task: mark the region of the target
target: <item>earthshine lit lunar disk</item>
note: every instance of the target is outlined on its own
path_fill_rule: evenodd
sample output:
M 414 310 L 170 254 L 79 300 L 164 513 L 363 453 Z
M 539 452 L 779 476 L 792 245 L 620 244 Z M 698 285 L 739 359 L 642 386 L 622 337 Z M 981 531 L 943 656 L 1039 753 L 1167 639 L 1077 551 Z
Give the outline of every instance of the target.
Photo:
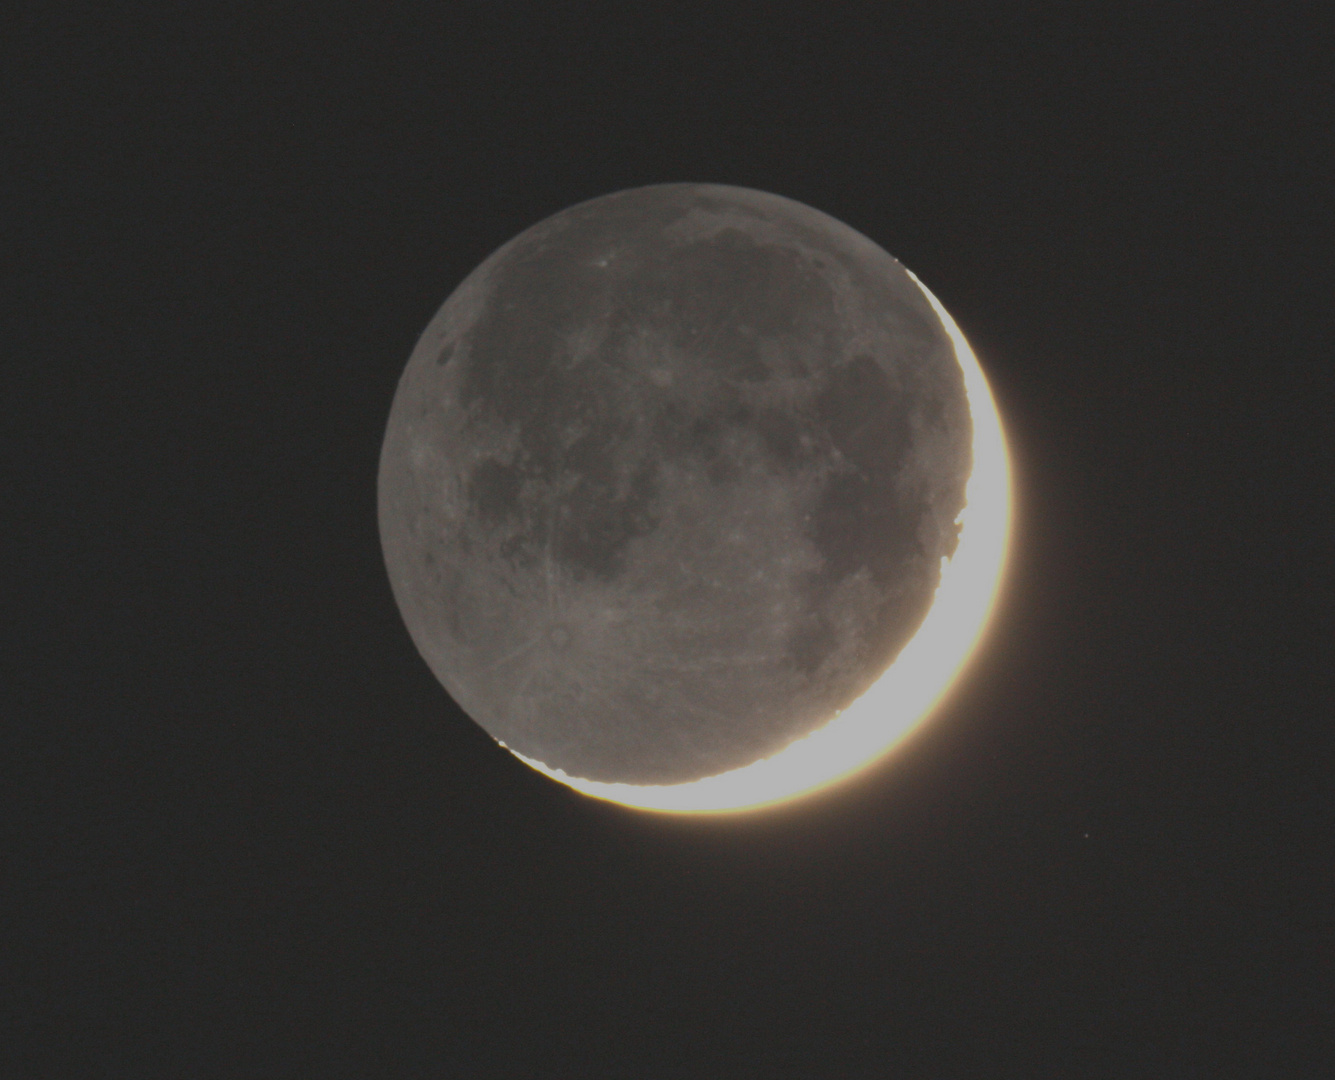
M 983 373 L 952 318 L 914 276 L 865 237 L 811 208 L 767 193 L 715 185 L 670 184 L 621 192 L 567 209 L 503 245 L 453 293 L 421 338 L 398 387 L 380 461 L 380 531 L 395 597 L 418 649 L 451 695 L 485 730 L 533 768 L 588 795 L 650 810 L 704 812 L 763 807 L 827 785 L 878 759 L 933 710 L 979 640 L 998 589 L 1010 525 L 1010 478 L 1002 429 Z

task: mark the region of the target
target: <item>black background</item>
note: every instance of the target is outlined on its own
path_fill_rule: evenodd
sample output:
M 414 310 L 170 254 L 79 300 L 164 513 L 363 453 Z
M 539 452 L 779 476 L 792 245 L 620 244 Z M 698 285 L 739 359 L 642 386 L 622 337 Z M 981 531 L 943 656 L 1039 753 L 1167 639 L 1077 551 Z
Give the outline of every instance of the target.
M 6 1075 L 166 1077 L 1114 1077 L 1321 1076 L 1332 1062 L 1330 653 L 1331 49 L 1311 6 L 1261 3 L 1245 21 L 1227 5 L 989 5 L 487 4 L 92 7 L 28 3 L 5 17 L 3 467 L 9 556 L 4 566 L 5 846 Z M 764 814 L 700 820 L 647 815 L 585 799 L 528 771 L 454 709 L 410 644 L 385 579 L 375 522 L 376 461 L 391 398 L 415 338 L 463 275 L 507 238 L 572 203 L 634 185 L 682 179 L 744 184 L 804 201 L 858 228 L 918 272 L 968 334 L 991 380 L 1013 448 L 1019 524 L 993 631 L 951 697 L 901 751 L 842 787 Z

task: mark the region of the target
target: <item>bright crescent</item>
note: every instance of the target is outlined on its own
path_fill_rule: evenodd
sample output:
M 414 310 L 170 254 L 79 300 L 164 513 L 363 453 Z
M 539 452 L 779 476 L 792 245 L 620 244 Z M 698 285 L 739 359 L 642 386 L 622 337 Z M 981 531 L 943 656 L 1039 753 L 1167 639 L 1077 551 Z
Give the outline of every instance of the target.
M 966 488 L 966 503 L 957 520 L 962 529 L 954 557 L 942 560 L 942 573 L 932 606 L 918 631 L 882 676 L 857 700 L 821 728 L 754 764 L 691 782 L 666 785 L 636 785 L 590 781 L 551 768 L 506 748 L 534 769 L 589 796 L 640 809 L 687 814 L 721 813 L 764 808 L 828 787 L 881 759 L 931 714 L 969 660 L 984 633 L 997 598 L 1008 551 L 1012 517 L 1012 479 L 1002 427 L 986 378 L 963 334 L 937 298 L 910 272 L 911 277 L 937 314 L 953 344 L 962 373 L 973 424 L 973 464 Z

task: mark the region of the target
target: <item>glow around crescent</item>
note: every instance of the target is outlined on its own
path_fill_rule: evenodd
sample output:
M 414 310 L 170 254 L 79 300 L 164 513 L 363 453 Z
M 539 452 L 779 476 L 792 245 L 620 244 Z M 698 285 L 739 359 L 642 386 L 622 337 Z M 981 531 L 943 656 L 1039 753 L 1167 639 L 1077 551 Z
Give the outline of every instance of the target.
M 598 782 L 566 774 L 510 750 L 532 768 L 589 796 L 647 810 L 681 813 L 713 813 L 758 809 L 824 788 L 879 760 L 932 712 L 970 657 L 983 634 L 998 593 L 1009 541 L 1011 518 L 1011 476 L 1002 426 L 987 381 L 963 334 L 937 298 L 909 272 L 937 314 L 954 345 L 961 368 L 973 424 L 973 467 L 966 488 L 966 504 L 959 517 L 960 538 L 954 557 L 943 560 L 942 573 L 933 604 L 919 630 L 875 684 L 825 726 L 753 764 L 692 782 L 656 786 Z

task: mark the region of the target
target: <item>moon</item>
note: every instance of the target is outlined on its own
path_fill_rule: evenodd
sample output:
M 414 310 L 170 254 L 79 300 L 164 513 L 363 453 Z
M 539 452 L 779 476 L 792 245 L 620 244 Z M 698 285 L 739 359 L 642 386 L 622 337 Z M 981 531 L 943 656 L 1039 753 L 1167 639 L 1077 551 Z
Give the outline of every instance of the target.
M 1010 475 L 1003 432 L 984 374 L 955 322 L 917 278 L 872 241 L 829 215 L 777 195 L 728 185 L 662 184 L 605 195 L 553 215 L 501 246 L 457 287 L 422 334 L 397 387 L 380 456 L 378 522 L 391 588 L 415 646 L 451 697 L 490 735 L 531 767 L 586 794 L 649 810 L 708 812 L 763 807 L 830 784 L 881 757 L 933 710 L 979 641 L 999 588 L 1010 522 Z

